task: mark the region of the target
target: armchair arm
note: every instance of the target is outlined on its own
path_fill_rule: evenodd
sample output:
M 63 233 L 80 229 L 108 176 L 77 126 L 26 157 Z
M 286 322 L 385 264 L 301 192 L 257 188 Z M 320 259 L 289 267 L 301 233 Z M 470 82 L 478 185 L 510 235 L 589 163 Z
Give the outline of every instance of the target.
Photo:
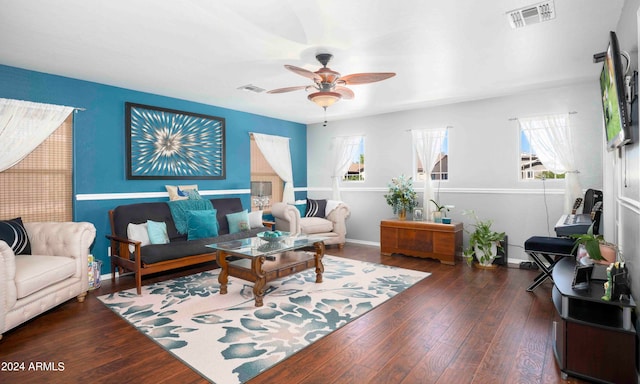
M 274 217 L 276 222 L 276 227 L 277 229 L 290 232 L 292 234 L 296 234 L 300 233 L 300 213 L 296 207 L 282 202 L 277 202 L 272 205 L 271 213 Z
M 15 254 L 9 245 L 4 241 L 0 240 L 0 321 L 0 333 L 5 327 L 5 315 L 15 304 L 17 300 L 17 291 L 15 281 L 16 266 L 15 265 Z
M 64 256 L 78 258 L 88 255 L 89 249 L 95 238 L 96 230 L 93 224 L 86 222 L 33 222 L 24 224 L 31 244 L 32 254 L 37 255 L 43 255 Z
M 76 271 L 74 276 L 81 277 L 88 286 L 88 278 L 87 273 L 89 249 L 95 239 L 96 231 L 94 224 L 86 222 L 28 222 L 24 223 L 31 246 L 32 254 L 37 255 L 60 256 L 76 258 Z
M 344 237 L 347 231 L 346 224 L 346 219 L 350 216 L 350 211 L 347 205 L 340 203 L 337 207 L 330 212 L 329 213 L 326 218 L 331 221 L 332 221 L 334 225 L 333 232 L 338 234 Z

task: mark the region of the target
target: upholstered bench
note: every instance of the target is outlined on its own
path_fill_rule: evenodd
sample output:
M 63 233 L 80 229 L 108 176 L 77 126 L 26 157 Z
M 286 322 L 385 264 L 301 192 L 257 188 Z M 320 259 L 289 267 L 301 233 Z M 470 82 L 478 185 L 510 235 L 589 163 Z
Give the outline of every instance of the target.
M 547 279 L 552 279 L 551 273 L 556 263 L 564 257 L 574 257 L 575 253 L 573 251 L 575 240 L 570 238 L 533 236 L 525 241 L 525 251 L 533 260 L 537 266 L 541 269 L 541 273 L 536 277 L 531 285 L 527 289 L 530 293 Z

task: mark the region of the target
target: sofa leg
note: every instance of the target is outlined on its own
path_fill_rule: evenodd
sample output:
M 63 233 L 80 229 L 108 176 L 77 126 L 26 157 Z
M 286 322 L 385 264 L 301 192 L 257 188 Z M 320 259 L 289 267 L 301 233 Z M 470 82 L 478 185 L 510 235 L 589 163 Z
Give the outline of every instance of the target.
M 338 246 L 339 250 L 340 250 L 344 249 L 344 245 L 346 244 L 342 243 L 339 243 Z
M 84 302 L 84 301 L 86 297 L 87 293 L 86 291 L 82 293 L 77 296 L 77 301 L 81 303 Z
M 136 286 L 137 294 L 140 295 L 141 295 L 141 281 L 142 277 L 140 272 L 139 271 L 135 273 Z

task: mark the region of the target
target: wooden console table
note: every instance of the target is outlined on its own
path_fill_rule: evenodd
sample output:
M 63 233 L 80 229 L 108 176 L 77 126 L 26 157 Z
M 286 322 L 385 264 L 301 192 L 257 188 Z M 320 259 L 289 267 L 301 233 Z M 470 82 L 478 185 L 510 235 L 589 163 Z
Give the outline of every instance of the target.
M 440 260 L 444 264 L 454 265 L 456 253 L 462 253 L 463 223 L 442 224 L 433 222 L 389 219 L 380 222 L 380 235 L 381 253 L 385 255 L 395 253 L 424 258 L 432 258 Z

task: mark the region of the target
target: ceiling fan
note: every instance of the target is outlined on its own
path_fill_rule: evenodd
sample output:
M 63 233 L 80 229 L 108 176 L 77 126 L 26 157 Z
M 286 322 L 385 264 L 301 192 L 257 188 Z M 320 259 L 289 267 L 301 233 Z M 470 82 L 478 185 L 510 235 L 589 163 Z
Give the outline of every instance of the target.
M 355 85 L 371 83 L 387 79 L 397 75 L 393 72 L 371 73 L 359 73 L 343 76 L 338 72 L 334 71 L 327 67 L 328 62 L 332 59 L 332 55 L 327 53 L 321 53 L 316 55 L 316 59 L 324 66 L 315 72 L 291 65 L 285 65 L 285 68 L 297 74 L 313 80 L 314 84 L 310 85 L 288 87 L 271 90 L 267 92 L 271 94 L 282 93 L 300 90 L 315 91 L 308 95 L 308 99 L 325 109 L 341 99 L 354 99 L 354 92 L 345 85 Z

